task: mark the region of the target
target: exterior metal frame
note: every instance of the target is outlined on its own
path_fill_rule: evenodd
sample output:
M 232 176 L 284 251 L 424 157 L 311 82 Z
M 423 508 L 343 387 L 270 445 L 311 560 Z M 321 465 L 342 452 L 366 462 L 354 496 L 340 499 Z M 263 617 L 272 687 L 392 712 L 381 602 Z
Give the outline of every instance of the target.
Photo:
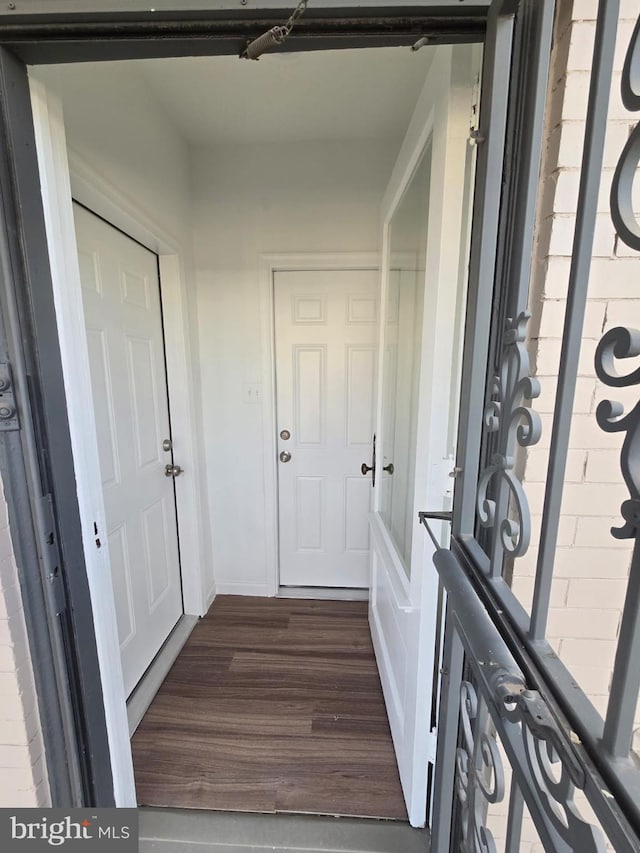
M 26 0 L 16 9 L 0 10 L 0 40 L 26 62 L 31 64 L 155 57 L 232 54 L 240 55 L 247 43 L 262 34 L 276 22 L 287 19 L 291 10 L 286 3 L 252 0 L 242 3 L 192 1 L 183 5 L 166 0 L 150 9 L 147 4 L 104 0 L 87 11 L 86 4 L 72 0 L 48 2 Z M 330 0 L 319 5 L 311 4 L 281 49 L 285 51 L 328 49 L 383 45 L 411 45 L 425 35 L 433 44 L 478 41 L 483 35 L 488 3 L 462 0 L 409 0 L 398 5 L 384 0 L 342 3 L 338 0 Z
M 4 329 L 2 348 L 13 369 L 21 432 L 0 432 L 3 477 L 26 614 L 47 754 L 51 790 L 55 803 L 68 806 L 89 802 L 113 803 L 113 796 L 90 600 L 84 565 L 71 452 L 48 260 L 48 251 L 41 205 L 27 78 L 25 66 L 5 49 L 0 47 L 0 132 L 3 143 L 0 159 L 0 187 L 3 217 L 0 232 L 0 299 Z M 89 773 L 88 760 L 103 768 L 100 774 Z
M 481 424 L 473 413 L 483 409 L 497 249 L 508 108 L 509 78 L 503 71 L 510 66 L 517 3 L 493 4 L 489 17 L 483 64 L 482 94 L 478 132 L 485 141 L 479 146 L 477 163 L 469 269 L 469 285 L 464 346 L 464 360 L 461 385 L 458 439 L 458 460 L 464 459 L 466 467 L 456 481 L 452 531 L 475 530 L 475 502 L 481 442 Z M 456 630 L 450 603 L 445 607 L 444 645 L 433 808 L 432 844 L 435 851 L 448 851 L 451 844 L 456 745 L 458 740 L 458 717 L 455 711 L 464 663 L 464 649 Z

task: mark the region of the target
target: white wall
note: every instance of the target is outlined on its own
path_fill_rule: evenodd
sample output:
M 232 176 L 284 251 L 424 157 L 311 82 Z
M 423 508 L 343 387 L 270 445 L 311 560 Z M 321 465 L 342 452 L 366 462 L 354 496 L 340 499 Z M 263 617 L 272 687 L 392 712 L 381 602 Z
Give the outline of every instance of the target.
M 377 251 L 379 235 L 379 207 L 397 151 L 396 144 L 375 142 L 321 142 L 278 145 L 198 147 L 193 154 L 193 213 L 204 431 L 217 592 L 268 594 L 267 536 L 263 474 L 263 432 L 262 405 L 246 403 L 244 393 L 248 383 L 261 383 L 265 355 L 261 342 L 260 259 L 261 253 L 328 253 Z
M 190 370 L 186 390 L 181 376 L 178 389 L 174 380 L 174 398 L 187 396 L 191 392 L 191 410 L 186 422 L 195 427 L 195 435 L 181 438 L 195 444 L 195 455 L 201 457 L 202 437 L 201 426 L 196 313 L 192 246 L 190 158 L 189 146 L 173 125 L 133 63 L 88 63 L 81 66 L 71 65 L 36 69 L 36 75 L 61 96 L 63 106 L 67 144 L 74 160 L 85 166 L 118 193 L 127 207 L 140 212 L 144 224 L 162 232 L 180 254 L 186 290 L 184 303 L 179 307 L 185 312 L 188 329 L 185 354 Z M 195 551 L 203 573 L 202 582 L 204 599 L 210 601 L 215 593 L 204 480 L 201 467 L 197 458 L 195 486 L 202 519 L 202 541 Z M 176 423 L 174 419 L 174 444 L 177 454 L 181 435 L 176 436 Z M 172 386 L 172 358 L 168 360 L 170 391 Z M 184 487 L 183 481 L 178 481 L 177 488 Z M 172 295 L 171 304 L 177 304 Z
M 87 63 L 80 65 L 62 65 L 45 69 L 48 84 L 56 87 L 63 99 L 66 135 L 69 147 L 80 154 L 103 177 L 114 185 L 166 231 L 177 239 L 185 249 L 190 247 L 189 149 L 149 90 L 144 80 L 130 63 Z

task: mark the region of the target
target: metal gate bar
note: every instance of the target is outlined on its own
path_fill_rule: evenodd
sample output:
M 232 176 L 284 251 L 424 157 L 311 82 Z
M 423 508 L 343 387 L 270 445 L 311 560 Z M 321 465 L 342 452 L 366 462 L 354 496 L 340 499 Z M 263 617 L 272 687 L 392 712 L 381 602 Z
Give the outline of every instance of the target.
M 479 118 L 478 139 L 485 140 L 479 145 L 477 162 L 469 268 L 470 285 L 465 327 L 464 350 L 467 355 L 467 369 L 462 372 L 461 398 L 466 403 L 461 408 L 458 435 L 458 454 L 472 472 L 472 476 L 463 476 L 456 485 L 455 522 L 454 529 L 472 534 L 475 526 L 475 501 L 482 431 L 482 425 L 476 414 L 484 407 L 484 386 L 499 226 L 500 208 L 509 89 L 509 81 L 505 69 L 510 67 L 515 13 L 518 3 L 510 0 L 491 4 L 484 53 L 482 80 L 482 102 Z
M 593 69 L 590 86 L 576 220 L 556 396 L 543 513 L 543 518 L 532 608 L 530 633 L 532 640 L 542 639 L 546 632 L 555 554 L 557 543 L 564 483 L 586 303 L 602 165 L 619 13 L 619 0 L 600 0 L 594 50 Z
M 504 796 L 504 770 L 495 739 L 485 726 L 475 728 L 473 738 L 468 734 L 477 715 L 476 708 L 485 703 L 511 765 L 515 782 L 527 806 L 546 849 L 564 853 L 574 849 L 584 853 L 603 850 L 603 836 L 597 827 L 580 818 L 573 802 L 576 789 L 585 790 L 587 784 L 586 773 L 565 728 L 550 711 L 539 691 L 528 688 L 526 678 L 497 628 L 479 599 L 471 581 L 451 551 L 439 549 L 434 556 L 434 562 L 447 593 L 451 623 L 464 649 L 470 673 L 459 685 L 459 702 L 464 742 L 456 751 L 456 794 L 464 810 L 463 823 L 467 824 L 463 836 L 468 840 L 490 832 L 480 821 L 481 810 L 476 808 L 465 809 L 467 799 L 478 795 L 474 788 L 480 782 L 482 768 L 490 769 L 494 777 L 493 792 L 487 797 L 485 785 L 480 784 L 487 802 L 500 802 Z M 522 800 L 518 797 L 510 814 L 512 845 L 518 836 L 519 819 L 522 814 Z M 555 790 L 541 756 L 546 753 L 549 761 L 560 766 L 560 779 Z M 570 825 L 565 827 L 549 803 L 550 798 L 562 803 Z M 471 758 L 471 749 L 475 750 L 483 743 L 483 758 L 479 767 Z M 436 846 L 434 838 L 434 852 L 455 849 Z M 632 851 L 635 847 L 628 845 L 618 849 Z M 469 844 L 468 850 L 484 849 Z
M 432 843 L 433 853 L 447 853 L 456 848 L 454 830 L 461 820 L 459 804 L 467 798 L 469 785 L 478 784 L 478 778 L 463 779 L 470 771 L 462 769 L 458 734 L 472 723 L 464 718 L 466 704 L 483 701 L 489 709 L 491 719 L 510 764 L 517 795 L 509 805 L 508 850 L 517 850 L 524 800 L 547 851 L 587 853 L 606 850 L 604 831 L 619 853 L 637 853 L 639 840 L 579 739 L 542 684 L 537 683 L 535 661 L 516 659 L 511 638 L 505 636 L 480 598 L 473 571 L 450 550 L 439 549 L 433 559 L 447 594 L 447 615 L 443 664 L 443 685 L 436 773 Z M 491 832 L 479 819 L 478 810 L 462 816 L 474 829 L 467 827 L 465 838 L 477 838 L 477 845 L 462 849 L 479 852 L 494 849 L 480 844 L 480 835 Z M 603 829 L 582 815 L 574 799 L 579 790 L 587 799 Z M 491 771 L 504 775 L 499 752 L 491 748 Z M 476 736 L 488 744 L 491 732 L 476 730 Z M 472 765 L 467 753 L 463 764 Z

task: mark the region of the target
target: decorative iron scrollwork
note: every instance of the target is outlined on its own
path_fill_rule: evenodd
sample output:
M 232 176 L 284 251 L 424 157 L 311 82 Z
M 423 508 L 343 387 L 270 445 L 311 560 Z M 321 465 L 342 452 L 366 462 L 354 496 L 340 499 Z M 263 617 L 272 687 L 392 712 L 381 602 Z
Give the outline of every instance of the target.
M 574 755 L 570 743 L 549 711 L 546 703 L 538 691 L 526 690 L 519 696 L 517 702 L 503 706 L 506 719 L 520 724 L 527 762 L 543 808 L 547 818 L 556 832 L 572 849 L 587 853 L 603 853 L 607 849 L 603 833 L 600 828 L 590 823 L 581 815 L 575 800 L 576 789 L 583 788 L 585 783 L 584 771 Z
M 620 506 L 625 525 L 610 530 L 617 539 L 636 538 L 640 530 L 640 401 L 625 416 L 623 404 L 606 399 L 598 405 L 595 416 L 599 425 L 605 432 L 626 432 L 621 451 L 621 470 L 631 497 Z M 640 123 L 638 123 L 624 146 L 614 174 L 611 192 L 611 215 L 617 234 L 630 247 L 640 251 L 640 225 L 633 209 L 632 195 L 634 179 L 640 164 Z M 640 367 L 623 374 L 618 373 L 615 366 L 616 359 L 631 358 L 640 355 L 640 331 L 631 328 L 617 327 L 607 332 L 600 341 L 595 354 L 595 367 L 598 378 L 608 387 L 629 387 L 640 384 Z M 638 18 L 626 55 L 621 82 L 621 94 L 624 105 L 630 111 L 640 111 L 640 18 Z
M 640 251 L 640 226 L 633 207 L 633 189 L 634 179 L 640 164 L 640 123 L 638 123 L 630 135 L 621 154 L 613 177 L 610 198 L 611 215 L 616 231 L 625 244 L 632 248 Z M 640 111 L 640 17 L 636 24 L 627 52 L 622 74 L 621 89 L 622 100 L 628 111 L 635 112 Z
M 478 698 L 474 685 L 468 681 L 462 681 L 460 694 L 461 700 L 460 711 L 464 745 L 458 747 L 456 754 L 456 790 L 461 809 L 462 853 L 496 853 L 496 844 L 492 833 L 485 825 L 483 818 L 488 805 L 500 802 L 504 799 L 505 787 L 504 769 L 495 733 L 487 725 L 490 719 L 485 702 Z M 481 707 L 485 713 L 478 714 Z
M 596 410 L 596 418 L 599 425 L 606 432 L 626 432 L 621 451 L 621 467 L 623 476 L 630 493 L 630 499 L 623 502 L 620 510 L 625 522 L 621 528 L 611 528 L 612 535 L 617 539 L 635 538 L 640 530 L 640 400 L 628 414 L 624 415 L 624 408 L 621 403 L 609 400 L 602 400 Z M 614 360 L 634 357 L 640 355 L 640 331 L 621 327 L 617 327 L 608 331 L 599 342 L 595 356 L 595 368 L 597 376 L 608 387 L 628 387 L 640 384 L 640 368 L 636 368 L 625 374 L 617 373 Z
M 517 446 L 526 447 L 536 444 L 541 436 L 540 415 L 524 403 L 539 397 L 540 387 L 538 380 L 529 376 L 529 357 L 525 343 L 527 324 L 531 316 L 529 312 L 523 312 L 514 320 L 508 319 L 504 339 L 504 350 L 499 374 L 493 377 L 491 398 L 485 409 L 484 422 L 487 432 L 498 433 L 498 448 L 479 480 L 477 499 L 477 513 L 481 525 L 486 528 L 497 526 L 503 549 L 514 557 L 522 556 L 529 547 L 531 528 L 528 501 L 521 484 L 514 472 Z M 504 501 L 504 516 L 496 518 L 499 503 L 495 496 L 505 489 L 510 500 Z
M 495 838 L 487 824 L 489 806 L 503 801 L 505 794 L 505 776 L 502 755 L 491 714 L 497 714 L 512 725 L 507 734 L 510 740 L 521 740 L 529 771 L 528 785 L 535 793 L 539 809 L 551 829 L 573 849 L 585 853 L 604 853 L 606 845 L 602 830 L 583 818 L 575 800 L 575 792 L 585 786 L 584 772 L 566 735 L 550 712 L 545 701 L 538 691 L 522 689 L 502 697 L 490 707 L 471 681 L 462 681 L 460 696 L 460 715 L 462 742 L 456 752 L 456 792 L 460 807 L 459 822 L 462 837 L 461 850 L 465 853 L 496 853 Z M 513 771 L 519 776 L 522 771 L 514 766 Z

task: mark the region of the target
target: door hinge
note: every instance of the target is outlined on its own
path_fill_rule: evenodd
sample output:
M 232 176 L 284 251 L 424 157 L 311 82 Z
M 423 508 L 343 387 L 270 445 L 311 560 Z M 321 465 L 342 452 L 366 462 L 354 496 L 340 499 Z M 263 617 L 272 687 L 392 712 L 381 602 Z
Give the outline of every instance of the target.
M 437 741 L 437 728 L 430 729 L 429 735 L 427 753 L 427 762 L 430 764 L 435 764 L 436 757 Z
M 41 550 L 47 590 L 56 615 L 62 614 L 67 608 L 66 598 L 62 575 L 61 562 L 54 519 L 52 495 L 48 494 L 40 498 L 41 514 L 43 522 L 42 538 L 41 542 L 42 546 Z
M 20 429 L 11 368 L 10 364 L 6 362 L 0 362 L 0 431 L 14 431 Z
M 472 144 L 477 144 L 485 141 L 483 136 L 479 133 L 479 116 L 480 100 L 481 82 L 480 77 L 478 74 L 473 83 L 471 103 L 469 139 Z
M 576 788 L 583 790 L 586 783 L 585 771 L 576 756 L 568 734 L 560 725 L 557 720 L 551 712 L 545 698 L 536 690 L 525 690 L 517 698 L 516 703 L 524 727 L 542 742 L 551 744 Z

